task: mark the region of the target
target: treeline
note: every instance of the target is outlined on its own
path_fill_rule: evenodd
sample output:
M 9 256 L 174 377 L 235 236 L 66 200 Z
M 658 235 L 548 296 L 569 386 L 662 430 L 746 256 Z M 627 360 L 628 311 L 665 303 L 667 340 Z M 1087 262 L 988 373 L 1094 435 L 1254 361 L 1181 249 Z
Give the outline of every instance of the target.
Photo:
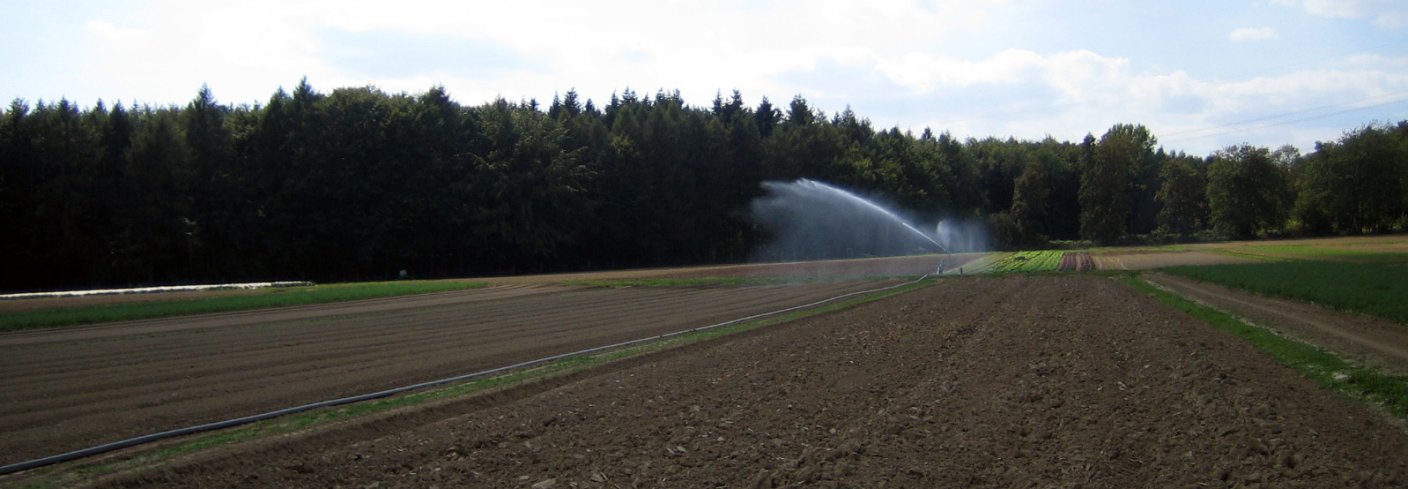
M 0 256 L 4 261 L 0 290 L 288 278 L 329 281 L 390 278 L 403 268 L 417 278 L 742 261 L 769 236 L 746 214 L 763 181 L 812 178 L 885 198 L 919 216 L 986 220 L 999 246 L 1030 246 L 1053 240 L 1122 241 L 1176 239 L 1199 234 L 1236 237 L 1292 233 L 1360 233 L 1402 230 L 1408 220 L 1408 124 L 1363 127 L 1302 156 L 1292 148 L 1231 147 L 1204 158 L 1159 149 L 1152 133 L 1138 125 L 1119 125 L 1079 143 L 986 138 L 959 141 L 949 135 L 880 130 L 848 110 L 827 117 L 798 96 L 785 106 L 746 106 L 737 92 L 706 107 L 687 106 L 676 91 L 641 97 L 628 89 L 600 107 L 570 91 L 544 108 L 534 101 L 463 106 L 438 87 L 419 95 L 385 93 L 370 87 L 317 92 L 305 82 L 259 106 L 222 106 L 205 88 L 186 106 L 79 107 L 67 101 L 30 105 L 18 99 L 0 114 Z

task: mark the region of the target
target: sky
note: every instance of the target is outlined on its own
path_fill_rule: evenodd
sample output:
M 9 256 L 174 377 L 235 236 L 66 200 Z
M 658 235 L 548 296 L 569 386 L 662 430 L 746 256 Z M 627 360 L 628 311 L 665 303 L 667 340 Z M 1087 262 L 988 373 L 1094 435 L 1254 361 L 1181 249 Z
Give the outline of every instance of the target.
M 1165 149 L 1203 156 L 1236 143 L 1275 147 L 1290 143 L 1305 152 L 1362 125 L 1408 120 L 1408 2 L 1397 0 L 1066 0 L 974 0 L 552 1 L 322 0 L 250 1 L 156 0 L 108 1 L 0 0 L 7 21 L 0 33 L 0 96 L 34 103 L 65 98 L 86 107 L 97 102 L 164 105 L 189 103 L 203 84 L 224 104 L 258 104 L 305 78 L 318 91 L 369 84 L 388 92 L 421 93 L 438 84 L 461 104 L 476 105 L 498 98 L 547 102 L 571 89 L 601 105 L 629 87 L 642 95 L 679 90 L 687 104 L 704 107 L 736 90 L 754 107 L 765 96 L 780 106 L 799 95 L 829 115 L 850 108 L 878 128 L 946 131 L 957 137 L 1080 140 L 1087 132 L 1099 136 L 1116 122 L 1147 125 Z

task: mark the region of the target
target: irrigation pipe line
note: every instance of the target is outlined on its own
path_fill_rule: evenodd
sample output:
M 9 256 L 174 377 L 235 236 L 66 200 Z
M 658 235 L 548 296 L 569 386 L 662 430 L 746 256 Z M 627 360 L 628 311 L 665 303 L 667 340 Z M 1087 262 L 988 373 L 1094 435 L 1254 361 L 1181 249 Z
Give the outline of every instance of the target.
M 310 403 L 263 413 L 148 434 L 41 458 L 0 466 L 0 475 L 4 475 L 88 457 L 172 438 L 239 426 L 256 422 L 313 410 L 379 399 L 422 389 L 467 381 L 540 365 L 564 359 L 607 351 L 691 333 L 709 330 L 771 316 L 813 307 L 858 295 L 878 293 L 918 283 L 927 278 L 927 274 L 912 281 L 879 288 L 848 293 L 806 304 L 758 314 L 705 326 L 544 357 L 511 365 L 358 395 Z

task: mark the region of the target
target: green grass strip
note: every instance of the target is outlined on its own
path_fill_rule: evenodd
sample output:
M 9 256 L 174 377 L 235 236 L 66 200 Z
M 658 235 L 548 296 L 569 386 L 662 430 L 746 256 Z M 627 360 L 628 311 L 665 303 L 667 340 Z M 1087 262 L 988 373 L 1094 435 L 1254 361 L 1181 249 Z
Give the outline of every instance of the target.
M 1342 246 L 1326 246 L 1306 244 L 1266 244 L 1240 247 L 1232 250 L 1253 254 L 1259 254 L 1282 258 L 1305 260 L 1323 260 L 1346 261 L 1359 263 L 1401 264 L 1408 263 L 1408 253 L 1398 253 L 1374 251 Z
M 196 299 L 159 301 L 23 311 L 0 316 L 0 331 L 12 331 L 37 328 L 76 325 L 125 320 L 148 319 L 178 316 L 357 300 L 468 289 L 484 287 L 486 283 L 454 281 L 402 281 L 387 282 L 333 284 L 317 286 L 261 289 L 253 293 Z
M 1216 283 L 1267 295 L 1314 303 L 1341 310 L 1370 314 L 1408 325 L 1408 268 L 1373 264 L 1315 261 L 1285 261 L 1281 262 L 1207 266 L 1182 266 L 1166 268 L 1167 272 L 1199 280 Z
M 944 274 L 946 276 L 965 275 L 991 272 L 992 267 L 1012 254 L 1011 253 L 1001 252 L 990 252 L 967 262 L 957 265 L 947 265 Z
M 108 474 L 153 466 L 173 458 L 216 447 L 273 436 L 283 435 L 335 422 L 438 400 L 466 397 L 491 390 L 572 373 L 614 362 L 760 328 L 836 311 L 898 295 L 927 286 L 936 280 L 931 278 L 888 290 L 855 296 L 814 307 L 717 328 L 689 333 L 620 349 L 565 359 L 529 369 L 429 390 L 270 420 L 208 434 L 195 435 L 192 439 L 171 445 L 138 453 L 125 459 L 69 468 L 63 466 L 35 469 L 37 476 L 22 487 L 33 489 L 70 486 Z
M 1279 335 L 1267 329 L 1251 325 L 1225 312 L 1199 304 L 1176 294 L 1166 291 L 1132 275 L 1124 275 L 1120 278 L 1132 287 L 1188 314 L 1243 339 L 1282 364 L 1298 371 L 1328 388 L 1354 398 L 1381 405 L 1396 417 L 1408 419 L 1408 377 L 1388 375 L 1370 367 L 1350 363 L 1320 348 Z M 1350 381 L 1335 380 L 1336 373 L 1349 374 Z

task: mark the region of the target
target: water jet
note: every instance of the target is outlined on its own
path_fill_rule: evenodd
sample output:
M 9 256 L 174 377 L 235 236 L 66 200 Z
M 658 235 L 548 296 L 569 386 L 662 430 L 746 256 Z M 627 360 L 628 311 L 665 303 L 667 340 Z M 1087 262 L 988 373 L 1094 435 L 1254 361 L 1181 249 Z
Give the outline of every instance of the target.
M 792 182 L 764 182 L 763 187 L 769 194 L 754 201 L 751 206 L 754 219 L 772 234 L 773 240 L 755 252 L 755 259 L 766 261 L 888 256 L 930 253 L 948 253 L 949 248 L 890 209 L 846 190 L 816 180 L 800 179 Z

